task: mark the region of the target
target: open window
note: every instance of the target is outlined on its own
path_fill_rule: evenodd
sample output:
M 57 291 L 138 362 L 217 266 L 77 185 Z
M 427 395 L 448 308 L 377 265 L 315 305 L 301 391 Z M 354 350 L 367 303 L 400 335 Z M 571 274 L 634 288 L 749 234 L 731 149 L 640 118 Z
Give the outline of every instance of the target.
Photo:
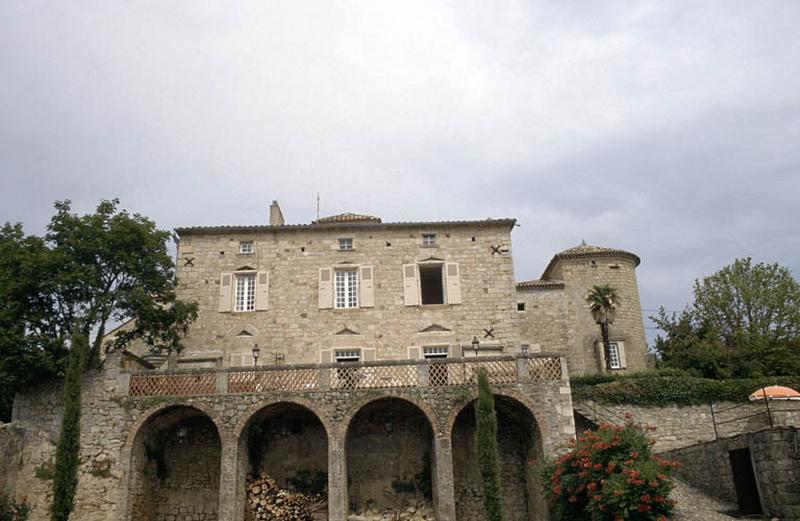
M 444 304 L 444 291 L 443 268 L 443 264 L 419 264 L 421 305 L 438 304 Z

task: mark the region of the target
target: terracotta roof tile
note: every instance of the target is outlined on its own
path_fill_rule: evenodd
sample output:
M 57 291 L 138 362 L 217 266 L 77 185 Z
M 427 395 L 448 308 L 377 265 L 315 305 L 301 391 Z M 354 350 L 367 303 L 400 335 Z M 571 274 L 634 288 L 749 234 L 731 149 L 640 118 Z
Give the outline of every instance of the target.
M 370 222 L 379 223 L 382 221 L 379 217 L 361 214 L 347 212 L 339 214 L 321 218 L 311 222 L 314 224 L 341 223 L 350 222 Z

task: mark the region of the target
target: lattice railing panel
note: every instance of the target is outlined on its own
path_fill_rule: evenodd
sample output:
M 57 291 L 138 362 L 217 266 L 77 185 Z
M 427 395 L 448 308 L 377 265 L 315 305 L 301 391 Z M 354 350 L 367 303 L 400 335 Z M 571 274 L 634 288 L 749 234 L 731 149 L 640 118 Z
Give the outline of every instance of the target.
M 314 368 L 299 369 L 273 370 L 232 371 L 228 373 L 228 394 L 291 390 L 319 390 L 319 370 Z
M 530 358 L 528 361 L 528 369 L 531 381 L 543 381 L 558 380 L 562 379 L 561 362 L 560 358 Z
M 517 376 L 516 361 L 512 360 L 504 360 L 500 361 L 481 361 L 479 362 L 471 361 L 460 364 L 448 364 L 447 379 L 447 384 L 440 383 L 437 385 L 455 385 L 474 384 L 476 381 L 476 373 L 479 368 L 486 370 L 490 383 L 499 384 L 517 383 Z M 437 381 L 441 382 L 440 375 L 437 375 Z
M 131 376 L 129 392 L 130 396 L 176 396 L 191 395 L 214 394 L 216 390 L 216 373 L 211 372 L 207 373 L 167 374 L 157 375 L 143 374 Z
M 452 385 L 457 382 L 451 380 L 450 373 L 452 372 L 454 376 L 457 380 L 459 372 L 454 364 L 437 363 L 433 363 L 428 366 L 428 370 L 429 386 L 443 386 Z
M 373 389 L 407 387 L 413 387 L 417 385 L 417 370 L 415 365 L 348 367 L 335 367 L 331 369 L 331 389 Z

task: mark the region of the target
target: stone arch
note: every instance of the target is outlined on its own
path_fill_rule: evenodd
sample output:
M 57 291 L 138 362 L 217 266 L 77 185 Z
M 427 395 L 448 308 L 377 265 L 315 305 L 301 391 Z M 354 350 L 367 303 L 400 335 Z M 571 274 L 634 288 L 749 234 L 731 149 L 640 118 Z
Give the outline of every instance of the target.
M 284 403 L 291 404 L 307 409 L 319 419 L 325 429 L 327 436 L 330 437 L 335 434 L 335 430 L 331 423 L 330 418 L 323 411 L 319 410 L 314 401 L 305 399 L 301 397 L 293 397 L 290 399 L 277 399 L 259 402 L 249 407 L 239 418 L 233 430 L 233 440 L 240 440 L 244 430 L 251 419 L 261 411 L 272 406 Z
M 134 422 L 122 451 L 128 456 L 126 484 L 127 494 L 125 519 L 166 519 L 180 514 L 204 521 L 217 520 L 220 508 L 220 489 L 222 470 L 222 451 L 225 435 L 221 420 L 213 410 L 205 406 L 191 403 L 165 403 L 147 410 Z
M 149 408 L 139 415 L 130 428 L 123 449 L 128 449 L 132 448 L 136 437 L 142 426 L 146 423 L 158 413 L 164 410 L 171 408 L 183 407 L 195 409 L 207 415 L 217 428 L 217 432 L 223 442 L 228 440 L 229 436 L 224 424 L 216 410 L 202 403 L 178 402 L 169 402 L 160 404 Z
M 286 400 L 277 399 L 260 402 L 253 405 L 239 418 L 233 432 L 237 441 L 236 476 L 234 511 L 248 519 L 245 508 L 251 508 L 246 500 L 249 475 L 257 477 L 263 474 L 276 481 L 279 486 L 309 493 L 325 492 L 327 488 L 327 478 L 329 471 L 328 455 L 329 451 L 331 426 L 329 418 L 324 414 L 309 400 L 294 397 Z
M 500 390 L 494 393 L 498 427 L 498 442 L 500 455 L 501 477 L 504 493 L 503 498 L 504 516 L 521 521 L 536 521 L 547 518 L 547 507 L 540 490 L 540 470 L 544 462 L 543 437 L 540 418 L 534 413 L 535 409 L 526 398 L 513 391 Z M 453 409 L 448 417 L 447 430 L 450 437 L 453 454 L 453 479 L 457 509 L 456 518 L 482 519 L 474 515 L 483 511 L 479 469 L 474 454 L 474 431 L 475 427 L 474 406 L 478 392 L 474 392 Z
M 392 513 L 416 511 L 421 519 L 422 514 L 433 516 L 433 492 L 436 488 L 433 471 L 435 454 L 435 417 L 429 407 L 421 400 L 410 398 L 398 393 L 389 393 L 362 400 L 349 409 L 342 422 L 343 430 L 342 441 L 345 448 L 347 495 L 350 510 L 374 517 L 379 512 Z
M 395 399 L 405 401 L 419 409 L 425 417 L 434 435 L 439 435 L 441 431 L 440 424 L 437 416 L 427 402 L 420 398 L 390 391 L 378 396 L 370 396 L 362 399 L 354 403 L 347 411 L 341 419 L 338 426 L 337 438 L 344 442 L 346 438 L 351 423 L 353 419 L 363 408 L 374 402 L 386 399 Z
M 500 397 L 516 402 L 528 412 L 535 421 L 535 425 L 540 436 L 544 441 L 544 437 L 550 433 L 550 426 L 547 418 L 543 415 L 536 415 L 536 406 L 524 395 L 512 389 L 493 389 L 493 396 Z M 448 438 L 452 438 L 453 427 L 458 416 L 464 409 L 477 399 L 477 390 L 471 390 L 467 397 L 461 400 L 451 408 L 442 431 Z

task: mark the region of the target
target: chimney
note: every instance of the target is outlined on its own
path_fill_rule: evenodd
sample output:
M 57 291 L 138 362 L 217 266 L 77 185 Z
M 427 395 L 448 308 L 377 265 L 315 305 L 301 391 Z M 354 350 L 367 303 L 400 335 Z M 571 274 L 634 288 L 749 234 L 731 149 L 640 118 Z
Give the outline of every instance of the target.
M 273 201 L 270 207 L 270 213 L 269 222 L 270 226 L 277 226 L 284 225 L 285 221 L 281 210 L 277 200 L 273 200 Z

